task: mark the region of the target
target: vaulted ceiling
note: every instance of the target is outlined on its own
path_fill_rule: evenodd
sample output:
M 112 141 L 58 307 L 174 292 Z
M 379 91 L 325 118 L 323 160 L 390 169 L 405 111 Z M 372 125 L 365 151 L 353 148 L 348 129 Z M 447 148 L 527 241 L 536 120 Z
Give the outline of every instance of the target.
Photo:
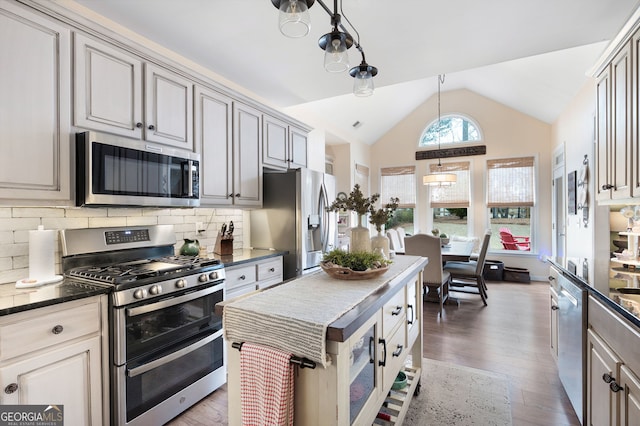
M 372 144 L 410 112 L 437 91 L 437 74 L 447 74 L 442 91 L 466 88 L 551 124 L 587 80 L 587 72 L 639 4 L 637 0 L 540 0 L 534 1 L 492 0 L 454 0 L 437 2 L 421 0 L 343 0 L 342 13 L 357 29 L 368 63 L 379 68 L 374 96 L 359 99 L 352 94 L 353 79 L 346 73 L 337 74 L 324 72 L 323 55 L 316 40 L 331 30 L 329 16 L 317 2 L 310 10 L 312 27 L 308 37 L 297 39 L 286 38 L 278 30 L 278 12 L 268 0 L 75 0 L 80 4 L 202 65 L 252 92 L 305 123 L 326 129 L 328 143 L 357 142 Z M 361 58 L 356 49 L 350 49 L 351 66 L 358 65 Z M 358 120 L 361 124 L 357 129 L 351 125 Z M 333 2 L 329 0 L 325 4 L 333 9 Z

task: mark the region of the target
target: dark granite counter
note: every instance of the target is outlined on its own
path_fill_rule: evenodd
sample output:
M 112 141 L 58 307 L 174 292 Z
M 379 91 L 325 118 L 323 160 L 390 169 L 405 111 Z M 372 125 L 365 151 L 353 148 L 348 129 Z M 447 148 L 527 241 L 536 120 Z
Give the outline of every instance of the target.
M 596 260 L 585 258 L 578 258 L 564 257 L 562 258 L 548 258 L 547 260 L 553 267 L 578 286 L 585 289 L 605 305 L 618 313 L 636 327 L 640 329 L 640 270 L 631 268 L 627 265 L 606 259 Z M 639 294 L 629 294 L 629 292 L 636 292 Z
M 284 251 L 261 249 L 240 249 L 234 251 L 232 255 L 226 255 L 210 254 L 209 258 L 219 259 L 225 266 L 232 266 L 265 259 L 272 257 L 283 256 L 289 253 L 288 251 Z
M 72 279 L 64 279 L 60 282 L 31 288 L 21 289 L 17 289 L 14 283 L 0 284 L 0 316 L 2 316 L 70 301 L 107 293 L 111 292 L 111 286 L 83 282 Z

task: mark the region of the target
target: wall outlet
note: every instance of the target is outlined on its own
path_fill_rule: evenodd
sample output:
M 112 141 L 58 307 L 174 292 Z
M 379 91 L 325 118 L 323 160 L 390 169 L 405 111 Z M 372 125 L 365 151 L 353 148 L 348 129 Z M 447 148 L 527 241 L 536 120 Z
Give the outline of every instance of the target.
M 203 222 L 196 222 L 195 226 L 196 230 L 195 228 L 196 233 L 200 233 L 205 231 L 204 225 Z

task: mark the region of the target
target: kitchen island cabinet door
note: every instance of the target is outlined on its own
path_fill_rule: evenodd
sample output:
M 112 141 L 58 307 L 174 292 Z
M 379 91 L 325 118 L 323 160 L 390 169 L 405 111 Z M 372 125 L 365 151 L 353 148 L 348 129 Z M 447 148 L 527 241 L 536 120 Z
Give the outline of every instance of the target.
M 200 182 L 201 192 L 201 205 L 231 205 L 233 201 L 232 191 L 233 187 L 232 114 L 233 102 L 231 98 L 209 89 L 197 86 L 195 96 L 195 130 L 196 150 L 201 156 Z
M 626 365 L 622 365 L 620 369 L 621 402 L 620 403 L 620 426 L 636 426 L 640 425 L 640 380 Z
M 617 409 L 616 394 L 610 391 L 610 383 L 616 379 L 618 368 L 621 363 L 621 361 L 593 330 L 589 329 L 587 337 L 587 417 L 585 424 L 603 426 L 613 426 L 617 425 Z
M 102 381 L 97 379 L 92 375 L 101 371 L 100 338 L 96 336 L 51 350 L 39 354 L 0 368 L 0 381 L 5 387 L 0 401 L 4 405 L 30 404 L 47 405 L 64 405 L 64 424 L 70 426 L 99 425 L 103 423 L 102 402 Z
M 1 0 L 0 6 L 0 91 L 3 107 L 0 113 L 0 136 L 3 154 L 0 158 L 0 199 L 10 200 L 15 205 L 16 200 L 50 201 L 56 204 L 69 204 L 71 196 L 70 161 L 70 107 L 71 53 L 70 30 L 58 22 L 21 6 L 18 2 Z

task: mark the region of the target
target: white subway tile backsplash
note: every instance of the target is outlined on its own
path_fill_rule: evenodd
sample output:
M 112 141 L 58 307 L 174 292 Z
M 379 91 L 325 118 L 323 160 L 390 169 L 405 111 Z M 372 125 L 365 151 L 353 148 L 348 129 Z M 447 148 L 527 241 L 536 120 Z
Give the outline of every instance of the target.
M 94 227 L 131 226 L 161 224 L 173 224 L 176 234 L 176 252 L 182 244 L 184 238 L 198 239 L 203 246 L 214 245 L 217 233 L 223 222 L 234 221 L 234 248 L 243 248 L 243 211 L 230 208 L 221 209 L 207 208 L 89 208 L 71 207 L 67 208 L 53 207 L 1 207 L 0 212 L 0 283 L 9 283 L 28 277 L 28 251 L 29 231 L 38 229 L 38 225 L 43 225 L 45 229 L 52 229 L 56 230 Z M 59 238 L 57 234 L 55 248 L 56 272 L 61 274 L 61 251 Z M 195 222 L 202 222 L 206 231 L 200 234 L 195 233 Z

